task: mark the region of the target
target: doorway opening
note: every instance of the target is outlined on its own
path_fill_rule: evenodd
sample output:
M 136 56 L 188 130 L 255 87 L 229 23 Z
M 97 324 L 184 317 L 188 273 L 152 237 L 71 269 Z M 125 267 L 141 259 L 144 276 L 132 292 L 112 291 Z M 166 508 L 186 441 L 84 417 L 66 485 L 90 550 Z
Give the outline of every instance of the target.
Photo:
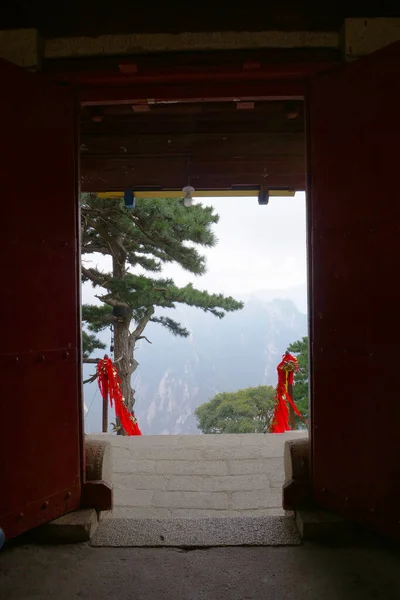
M 146 329 L 135 357 L 140 365 L 132 380 L 136 396 L 135 415 L 144 434 L 200 434 L 195 410 L 219 392 L 233 392 L 264 385 L 271 394 L 269 411 L 260 433 L 267 431 L 272 416 L 273 388 L 276 384 L 276 367 L 284 351 L 307 336 L 305 257 L 305 196 L 297 190 L 305 190 L 305 138 L 303 100 L 269 100 L 254 97 L 243 101 L 237 98 L 209 101 L 180 99 L 143 102 L 131 105 L 88 106 L 83 110 L 81 125 L 81 164 L 83 193 L 97 195 L 101 202 L 133 202 L 132 215 L 153 197 L 157 202 L 185 204 L 183 188 L 190 185 L 194 204 L 213 205 L 216 213 L 223 212 L 222 221 L 236 238 L 236 248 L 243 248 L 243 271 L 235 261 L 228 265 L 230 249 L 221 247 L 220 261 L 238 283 L 236 290 L 224 284 L 222 267 L 214 287 L 193 278 L 193 284 L 201 289 L 232 296 L 244 302 L 241 326 L 233 313 L 221 320 L 191 306 L 180 316 L 178 308 L 155 315 L 176 319 L 191 328 L 183 345 L 167 331 L 161 338 L 159 322 Z M 154 440 L 147 449 L 135 446 L 134 455 L 137 462 L 148 460 L 149 452 L 158 475 L 169 468 L 171 477 L 153 478 L 150 472 L 128 473 L 126 460 L 116 466 L 116 515 L 148 515 L 150 494 L 157 501 L 150 511 L 202 514 L 226 513 L 283 514 L 280 495 L 284 478 L 282 437 L 273 447 L 259 448 L 248 438 L 237 458 L 237 466 L 226 464 L 236 442 L 226 440 L 226 447 L 205 448 L 206 440 L 198 441 L 199 448 L 187 447 L 195 441 L 178 441 L 178 447 L 168 449 L 168 440 Z M 87 421 L 101 425 L 101 400 L 95 381 L 86 397 Z M 251 279 L 251 270 L 262 272 L 267 262 L 270 268 L 266 290 L 260 274 L 258 287 Z M 128 499 L 140 485 L 145 506 L 129 508 Z M 89 254 L 87 267 L 111 266 L 110 259 Z M 263 459 L 278 458 L 269 462 L 270 472 L 258 475 L 257 453 Z M 165 275 L 186 286 L 188 281 L 167 264 Z M 253 225 L 239 214 L 239 206 L 244 213 L 252 207 Z M 275 229 L 277 236 L 276 254 L 267 244 Z M 179 366 L 174 369 L 165 362 L 176 353 Z M 113 333 L 107 329 L 104 341 L 109 351 Z M 254 471 L 244 482 L 247 460 Z M 298 219 L 290 224 L 290 208 L 284 204 L 290 204 Z M 296 235 L 296 227 L 303 230 L 290 252 L 291 244 Z M 256 236 L 264 242 L 256 253 L 254 246 Z M 177 460 L 175 465 L 167 464 L 166 453 Z M 228 215 L 236 212 L 236 225 L 229 222 Z M 208 264 L 213 265 L 214 248 L 209 251 Z M 193 495 L 205 501 L 192 506 Z M 296 256 L 300 237 L 302 258 Z M 238 433 L 248 433 L 248 421 Z M 91 291 L 86 297 L 92 301 L 97 291 Z M 197 460 L 203 455 L 206 462 L 200 467 Z M 285 281 L 289 273 L 293 274 L 292 282 Z M 187 497 L 184 507 L 177 500 Z M 94 371 L 90 365 L 85 380 Z M 244 252 L 253 244 L 252 254 Z M 118 442 L 119 446 L 135 441 Z M 213 466 L 216 458 L 221 465 Z M 256 498 L 250 496 L 256 489 Z
M 305 194 L 298 193 L 293 196 L 270 198 L 268 206 L 259 206 L 256 197 L 195 197 L 194 202 L 211 207 L 220 220 L 211 226 L 216 239 L 216 245 L 209 248 L 199 247 L 201 255 L 205 257 L 207 269 L 203 276 L 184 269 L 177 261 L 164 264 L 157 277 L 170 278 L 179 289 L 191 284 L 196 288 L 243 302 L 244 306 L 220 319 L 196 306 L 190 306 L 178 301 L 173 309 L 156 305 L 155 317 L 175 319 L 189 333 L 179 337 L 158 323 L 149 322 L 142 334 L 147 336 L 136 343 L 134 355 L 139 364 L 132 376 L 132 386 L 135 391 L 135 411 L 143 433 L 149 435 L 179 435 L 205 433 L 250 433 L 267 431 L 270 424 L 277 380 L 277 366 L 287 349 L 300 359 L 300 370 L 296 375 L 295 398 L 306 421 L 308 417 L 307 293 L 306 273 Z M 233 393 L 268 385 L 268 401 L 260 407 L 254 404 L 249 416 L 239 408 L 229 418 L 217 416 L 225 409 L 221 405 L 210 423 L 208 409 L 201 424 L 196 417 L 196 409 L 220 393 Z M 85 433 L 100 433 L 102 426 L 102 398 L 96 381 L 91 381 L 96 367 L 92 364 L 84 364 L 85 418 Z M 90 361 L 107 353 L 115 360 L 114 331 L 109 323 L 96 335 L 106 347 L 93 352 Z M 111 270 L 111 257 L 93 253 L 83 255 L 85 268 L 95 267 L 105 273 Z M 83 287 L 83 305 L 102 305 L 97 297 L 103 291 L 86 282 Z M 137 266 L 130 266 L 130 272 L 151 278 L 155 274 Z M 114 409 L 108 411 L 108 432 L 112 431 L 112 423 L 116 422 Z M 300 417 L 296 417 L 295 426 L 290 429 L 306 427 Z M 173 199 L 158 200 L 172 205 Z M 141 210 L 139 197 L 135 210 Z

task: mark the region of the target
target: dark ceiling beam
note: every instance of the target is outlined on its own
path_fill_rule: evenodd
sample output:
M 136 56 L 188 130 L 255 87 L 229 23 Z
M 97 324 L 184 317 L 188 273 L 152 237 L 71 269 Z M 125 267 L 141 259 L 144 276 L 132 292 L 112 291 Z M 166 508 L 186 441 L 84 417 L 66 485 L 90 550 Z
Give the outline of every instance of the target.
M 303 102 L 289 100 L 285 102 L 254 102 L 254 108 L 247 111 L 239 111 L 235 102 L 218 103 L 179 103 L 151 104 L 147 106 L 151 109 L 144 114 L 133 114 L 132 104 L 100 107 L 85 107 L 81 113 L 81 126 L 84 134 L 100 135 L 121 135 L 187 133 L 197 133 L 206 134 L 210 133 L 241 132 L 245 133 L 266 131 L 270 132 L 297 131 L 302 131 L 304 127 L 303 118 L 304 109 Z M 100 112 L 104 117 L 101 121 L 101 125 L 94 123 L 93 116 L 97 116 Z
M 277 120 L 265 118 L 264 122 L 257 119 L 246 119 L 242 121 L 224 120 L 211 122 L 206 120 L 197 120 L 191 121 L 180 118 L 160 120 L 149 117 L 147 122 L 143 120 L 131 121 L 125 118 L 120 120 L 112 120 L 103 114 L 102 120 L 92 120 L 101 113 L 95 112 L 91 118 L 91 122 L 82 124 L 82 135 L 86 138 L 92 138 L 97 145 L 97 138 L 111 137 L 125 139 L 131 137 L 142 136 L 168 138 L 175 135 L 183 135 L 216 136 L 224 137 L 228 135 L 243 134 L 250 134 L 254 131 L 264 132 L 271 135 L 304 132 L 302 113 L 297 117 L 292 119 L 287 116 L 287 123 L 284 122 L 284 118 Z M 96 128 L 101 122 L 101 127 Z
M 198 121 L 193 123 L 177 119 L 170 122 L 152 121 L 150 117 L 147 124 L 143 121 L 131 123 L 125 119 L 120 122 L 109 122 L 104 114 L 101 121 L 94 119 L 99 114 L 94 113 L 90 124 L 86 123 L 82 126 L 81 137 L 98 147 L 102 142 L 107 143 L 107 137 L 112 143 L 125 142 L 131 139 L 133 144 L 136 140 L 139 144 L 145 135 L 149 138 L 146 144 L 158 139 L 162 143 L 166 142 L 170 144 L 170 140 L 176 136 L 190 138 L 197 135 L 198 141 L 207 137 L 225 139 L 229 136 L 244 135 L 248 140 L 259 125 L 259 135 L 288 137 L 290 133 L 295 135 L 303 133 L 304 129 L 301 116 L 293 120 L 288 119 L 287 128 L 284 122 L 276 122 L 266 119 L 263 124 L 256 120 L 247 120 L 243 122 L 228 122 L 214 123 Z M 102 127 L 96 132 L 96 126 L 101 123 Z
M 44 58 L 42 68 L 46 72 L 60 75 L 64 73 L 72 78 L 74 74 L 86 72 L 91 76 L 98 75 L 103 72 L 107 75 L 122 71 L 122 65 L 136 65 L 134 73 L 141 74 L 160 74 L 173 71 L 177 73 L 190 69 L 194 71 L 207 68 L 208 70 L 242 68 L 246 65 L 258 63 L 262 66 L 271 65 L 278 65 L 295 69 L 297 73 L 302 69 L 319 69 L 319 65 L 324 65 L 342 62 L 342 56 L 341 49 L 328 47 L 300 48 L 262 48 L 252 49 L 191 52 L 164 52 L 118 56 L 86 56 L 74 58 Z
M 288 64 L 280 62 L 261 63 L 260 58 L 255 62 L 236 65 L 224 65 L 220 58 L 218 63 L 213 65 L 204 64 L 198 67 L 192 66 L 182 66 L 175 56 L 175 62 L 164 68 L 157 66 L 152 68 L 140 66 L 140 60 L 133 59 L 130 63 L 131 68 L 135 67 L 135 71 L 129 72 L 121 71 L 122 61 L 112 69 L 80 69 L 70 70 L 65 68 L 45 71 L 53 78 L 60 82 L 83 87 L 95 86 L 163 84 L 187 83 L 189 79 L 191 83 L 200 82 L 227 82 L 238 81 L 247 82 L 285 80 L 301 80 L 327 70 L 339 63 L 339 61 L 319 62 L 295 62 Z M 126 59 L 123 64 L 127 67 Z
M 286 187 L 299 190 L 305 189 L 305 162 L 303 156 L 272 156 L 268 158 L 232 159 L 200 159 L 192 158 L 188 164 L 187 157 L 118 157 L 92 157 L 83 155 L 81 162 L 81 191 L 119 191 L 127 188 L 138 189 L 151 186 L 157 186 L 161 188 L 180 189 L 188 183 L 197 189 L 228 189 L 235 185 L 247 185 L 277 187 Z
M 265 129 L 257 133 L 252 132 L 246 133 L 190 134 L 173 133 L 169 135 L 87 135 L 83 133 L 81 137 L 86 152 L 90 156 L 136 154 L 158 155 L 185 154 L 193 156 L 231 157 L 240 156 L 262 157 L 266 155 L 304 155 L 304 132 L 284 132 L 272 133 Z
M 146 99 L 144 102 L 150 106 L 151 115 L 137 115 L 132 119 L 132 104 L 108 105 L 100 109 L 110 127 L 119 124 L 130 125 L 136 128 L 141 126 L 150 127 L 155 123 L 157 127 L 170 123 L 174 126 L 187 124 L 202 125 L 206 126 L 209 122 L 213 128 L 219 124 L 230 127 L 237 127 L 247 123 L 268 123 L 268 128 L 272 124 L 286 123 L 290 118 L 294 123 L 295 113 L 300 116 L 303 112 L 303 102 L 295 100 L 288 100 L 284 102 L 265 102 L 253 101 L 254 109 L 245 113 L 237 111 L 237 102 L 206 102 L 198 103 L 187 101 L 178 103 L 160 102 L 156 104 L 151 101 L 149 105 Z M 89 127 L 96 107 L 86 107 L 81 112 L 81 120 L 84 127 Z M 105 123 L 101 128 L 94 127 L 93 131 L 99 131 L 106 127 Z
M 133 103 L 137 99 L 178 99 L 211 101 L 216 98 L 235 98 L 239 100 L 252 96 L 270 98 L 303 97 L 305 92 L 305 82 L 318 73 L 331 69 L 339 63 L 339 57 L 329 61 L 307 61 L 304 56 L 302 61 L 286 62 L 281 60 L 264 62 L 261 50 L 259 56 L 253 60 L 237 57 L 238 62 L 226 59 L 227 53 L 222 51 L 220 58 L 216 53 L 212 53 L 213 62 L 206 52 L 201 63 L 196 52 L 196 60 L 191 63 L 179 60 L 185 53 L 168 54 L 168 62 L 163 53 L 152 57 L 152 63 L 145 64 L 142 55 L 129 61 L 125 59 L 115 60 L 114 66 L 88 69 L 77 68 L 78 61 L 73 63 L 75 68 L 64 68 L 47 70 L 45 76 L 62 83 L 74 86 L 79 101 L 84 105 Z
M 218 116 L 218 120 L 233 119 L 242 121 L 243 117 L 239 116 L 234 102 L 224 103 L 210 101 L 199 103 L 193 102 L 189 100 L 183 103 L 166 102 L 152 103 L 152 119 L 167 115 L 168 119 L 176 117 L 189 119 L 198 118 L 213 119 L 213 117 Z M 258 115 L 258 118 L 263 118 L 270 115 L 282 114 L 282 111 L 286 111 L 301 107 L 302 103 L 297 101 L 291 102 L 256 102 L 253 110 L 249 115 Z M 124 115 L 131 117 L 132 113 L 131 108 L 125 105 L 111 105 L 103 109 L 105 115 L 115 116 L 119 118 Z M 86 114 L 89 119 L 92 109 L 88 109 L 81 111 L 84 119 Z M 143 122 L 148 121 L 147 117 L 143 117 Z M 138 121 L 141 117 L 138 117 L 134 120 Z
M 207 98 L 210 101 L 257 99 L 264 100 L 278 100 L 303 99 L 306 93 L 306 82 L 298 81 L 277 80 L 275 81 L 239 81 L 232 83 L 207 82 L 201 83 L 194 83 L 190 82 L 177 84 L 145 84 L 113 86 L 94 86 L 77 89 L 77 99 L 84 106 L 89 106 L 119 104 L 132 104 L 138 99 L 170 100 L 181 101 L 189 99 L 200 102 Z

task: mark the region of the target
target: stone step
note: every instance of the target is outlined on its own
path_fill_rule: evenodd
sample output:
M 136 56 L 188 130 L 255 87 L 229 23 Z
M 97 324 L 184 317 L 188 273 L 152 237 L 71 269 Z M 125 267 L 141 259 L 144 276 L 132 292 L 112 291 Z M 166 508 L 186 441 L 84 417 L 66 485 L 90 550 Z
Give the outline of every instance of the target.
M 217 518 L 123 519 L 111 519 L 100 523 L 99 527 L 91 542 L 92 547 L 182 547 L 191 548 L 225 546 L 270 546 L 297 545 L 301 543 L 293 518 L 266 516 L 262 517 L 241 516 L 230 518 Z

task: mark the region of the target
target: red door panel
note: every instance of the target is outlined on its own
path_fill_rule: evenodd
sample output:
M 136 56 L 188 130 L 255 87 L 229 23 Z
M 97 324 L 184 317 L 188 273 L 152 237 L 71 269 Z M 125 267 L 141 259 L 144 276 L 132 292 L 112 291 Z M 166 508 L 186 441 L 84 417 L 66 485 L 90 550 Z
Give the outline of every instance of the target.
M 398 184 L 400 125 L 400 43 L 318 78 L 312 83 L 309 101 L 309 224 L 311 299 L 312 472 L 314 496 L 323 505 L 395 537 L 400 537 L 399 507 L 400 503 L 400 465 L 397 440 L 399 434 L 400 400 L 397 381 L 400 334 L 400 287 L 398 283 L 400 239 L 400 193 Z
M 36 75 L 22 70 L 4 61 L 0 61 L 0 76 L 1 82 L 0 107 L 2 154 L 1 169 L 2 242 L 1 259 L 2 266 L 0 376 L 0 458 L 0 526 L 9 538 L 73 509 L 79 507 L 81 486 L 82 428 L 82 407 L 80 375 L 79 299 L 76 140 L 76 113 L 74 99 L 67 89 L 49 84 Z

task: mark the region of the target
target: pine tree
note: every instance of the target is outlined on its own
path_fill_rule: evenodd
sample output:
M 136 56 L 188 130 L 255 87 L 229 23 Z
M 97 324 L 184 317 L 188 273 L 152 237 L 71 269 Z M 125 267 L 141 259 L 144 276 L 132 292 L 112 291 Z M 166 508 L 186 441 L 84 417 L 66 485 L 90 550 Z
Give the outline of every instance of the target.
M 230 297 L 198 290 L 191 284 L 181 288 L 177 287 L 171 279 L 156 276 L 166 263 L 176 263 L 196 276 L 206 273 L 206 258 L 198 252 L 197 247 L 213 247 L 217 241 L 211 227 L 220 220 L 213 208 L 196 203 L 187 208 L 180 199 L 140 199 L 133 210 L 126 208 L 123 199 L 102 199 L 93 194 L 81 194 L 82 245 L 82 281 L 90 281 L 100 292 L 96 297 L 102 302 L 100 306 L 84 305 L 82 309 L 82 319 L 89 332 L 84 332 L 83 361 L 95 363 L 100 359 L 88 357 L 97 348 L 105 348 L 94 334 L 112 326 L 114 331 L 114 353 L 122 383 L 122 388 L 126 405 L 132 413 L 135 400 L 131 382 L 132 376 L 138 366 L 135 356 L 136 343 L 143 339 L 151 343 L 144 334 L 148 322 L 157 323 L 169 330 L 173 335 L 187 337 L 190 333 L 183 325 L 167 316 L 160 314 L 159 310 L 173 308 L 179 303 L 196 307 L 221 319 L 227 312 L 239 310 L 244 305 Z M 86 264 L 88 255 L 96 252 L 111 258 L 111 272 L 104 272 Z

